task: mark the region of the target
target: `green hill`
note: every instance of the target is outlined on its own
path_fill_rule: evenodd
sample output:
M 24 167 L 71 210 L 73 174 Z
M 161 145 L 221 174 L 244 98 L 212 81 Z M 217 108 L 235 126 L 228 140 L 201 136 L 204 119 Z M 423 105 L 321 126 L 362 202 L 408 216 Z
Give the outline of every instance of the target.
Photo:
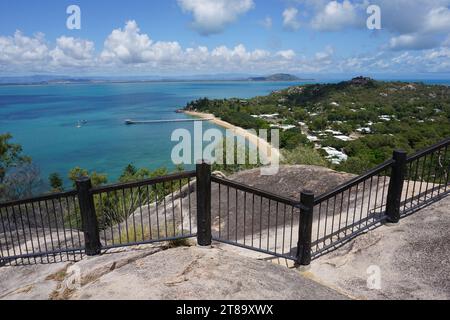
M 390 158 L 393 150 L 399 148 L 411 153 L 430 145 L 450 136 L 450 86 L 430 85 L 422 83 L 386 82 L 376 81 L 369 78 L 359 77 L 351 80 L 334 84 L 314 84 L 291 87 L 271 94 L 246 100 L 238 99 L 212 100 L 202 99 L 189 103 L 185 108 L 212 113 L 226 121 L 242 127 L 255 129 L 279 126 L 290 129 L 281 132 L 281 148 L 292 150 L 302 146 L 331 147 L 343 152 L 348 156 L 348 160 L 331 166 L 344 171 L 359 173 Z M 346 136 L 352 141 L 343 141 L 341 136 Z M 311 136 L 315 137 L 318 141 L 311 142 Z M 321 150 L 322 156 L 327 155 Z M 289 125 L 296 128 L 285 127 Z

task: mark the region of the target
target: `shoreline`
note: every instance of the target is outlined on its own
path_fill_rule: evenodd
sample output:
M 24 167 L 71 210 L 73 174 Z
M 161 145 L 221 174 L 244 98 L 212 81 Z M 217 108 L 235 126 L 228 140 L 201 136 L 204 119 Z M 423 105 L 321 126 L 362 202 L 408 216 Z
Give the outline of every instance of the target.
M 258 148 L 266 158 L 271 159 L 272 155 L 276 156 L 281 162 L 282 156 L 280 150 L 274 147 L 269 143 L 265 140 L 255 135 L 250 133 L 246 130 L 242 128 L 222 120 L 211 114 L 193 111 L 182 110 L 182 113 L 197 118 L 204 119 L 217 125 L 221 127 L 232 131 L 236 135 L 243 137 L 247 140 L 252 144 Z

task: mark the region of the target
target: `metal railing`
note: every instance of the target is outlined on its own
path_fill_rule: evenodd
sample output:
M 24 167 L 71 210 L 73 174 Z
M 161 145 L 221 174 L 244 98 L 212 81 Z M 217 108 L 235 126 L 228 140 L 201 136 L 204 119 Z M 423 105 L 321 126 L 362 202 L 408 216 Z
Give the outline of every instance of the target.
M 143 244 L 179 240 L 195 236 L 196 232 L 191 195 L 195 186 L 192 180 L 197 175 L 195 171 L 181 173 L 135 182 L 92 188 L 90 178 L 82 178 L 77 181 L 77 190 L 24 200 L 4 203 L 0 204 L 0 266 L 36 263 L 52 263 L 66 260 L 79 260 L 83 254 L 96 255 L 107 249 Z
M 196 175 L 196 171 L 182 173 L 136 182 L 91 189 L 96 214 L 98 221 L 101 245 L 103 249 L 143 244 L 187 238 L 194 236 L 193 228 L 192 199 L 191 195 L 193 190 L 192 180 Z
M 449 185 L 450 157 L 449 147 L 450 143 L 450 138 L 413 155 L 406 160 L 406 169 L 404 191 L 401 202 L 401 215 L 404 216 L 413 213 L 419 209 L 424 207 L 449 194 L 450 190 Z
M 0 204 L 0 265 L 39 263 L 52 263 L 64 260 L 74 260 L 84 252 L 84 238 L 81 233 L 81 219 L 76 190 L 37 198 L 8 202 Z
M 446 140 L 408 158 L 405 152 L 395 151 L 392 159 L 327 193 L 315 198 L 312 191 L 303 191 L 298 201 L 240 183 L 211 175 L 211 165 L 204 163 L 198 164 L 195 171 L 181 173 L 135 182 L 92 188 L 90 178 L 83 178 L 77 181 L 77 190 L 30 199 L 0 204 L 0 266 L 27 263 L 51 263 L 67 259 L 76 260 L 84 254 L 95 255 L 112 248 L 177 240 L 197 236 L 198 245 L 209 246 L 214 241 L 220 242 L 295 261 L 298 265 L 307 265 L 315 258 L 337 248 L 357 236 L 386 222 L 397 223 L 402 218 L 449 195 L 450 154 L 448 150 L 450 139 Z
M 293 200 L 248 186 L 240 183 L 217 177 L 212 177 L 212 218 L 213 240 L 246 248 L 276 256 L 294 260 L 298 259 L 297 247 L 298 243 L 298 228 L 300 224 L 300 208 L 303 208 L 302 204 Z
M 355 237 L 365 231 L 373 227 L 382 223 L 386 218 L 387 197 L 389 189 L 389 185 L 391 170 L 394 161 L 390 160 L 367 173 L 350 181 L 330 192 L 316 198 L 314 204 L 313 222 L 312 245 L 313 256 L 315 257 L 333 248 L 337 245 L 345 242 Z

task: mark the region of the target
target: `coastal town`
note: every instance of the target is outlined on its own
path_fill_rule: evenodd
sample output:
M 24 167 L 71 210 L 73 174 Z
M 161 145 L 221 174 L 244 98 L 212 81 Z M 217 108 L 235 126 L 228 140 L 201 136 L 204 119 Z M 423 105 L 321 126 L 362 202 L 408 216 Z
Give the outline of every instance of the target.
M 445 137 L 450 129 L 446 125 L 450 111 L 449 90 L 448 86 L 428 85 L 420 83 L 396 82 L 383 82 L 364 77 L 359 77 L 336 84 L 322 84 L 293 86 L 284 90 L 274 91 L 269 95 L 250 99 L 227 99 L 219 100 L 199 99 L 188 104 L 184 110 L 192 112 L 212 115 L 232 125 L 246 129 L 279 129 L 281 138 L 280 150 L 295 150 L 299 145 L 312 148 L 324 158 L 332 168 L 353 173 L 360 173 L 388 159 L 394 144 L 402 146 L 407 152 L 414 152 L 420 147 Z

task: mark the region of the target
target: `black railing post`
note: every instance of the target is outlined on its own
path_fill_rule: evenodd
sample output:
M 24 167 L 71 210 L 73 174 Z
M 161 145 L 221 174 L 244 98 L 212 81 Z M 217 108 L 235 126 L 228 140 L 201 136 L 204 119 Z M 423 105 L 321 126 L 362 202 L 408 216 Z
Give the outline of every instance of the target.
M 204 162 L 196 165 L 197 189 L 197 236 L 197 241 L 199 246 L 210 246 L 212 242 L 211 221 L 211 165 Z
M 388 193 L 387 198 L 386 210 L 387 220 L 390 223 L 398 223 L 400 220 L 400 214 L 401 200 L 406 172 L 406 167 L 407 153 L 403 151 L 394 151 L 393 157 L 394 163 L 392 167 L 392 172 L 390 180 Z
M 313 192 L 309 191 L 303 191 L 301 194 L 300 204 L 301 203 L 300 213 L 299 232 L 297 251 L 297 265 L 304 266 L 310 265 L 311 261 L 311 254 L 312 232 L 314 201 L 315 197 Z
M 92 256 L 97 255 L 101 253 L 101 246 L 98 223 L 95 208 L 93 197 L 90 191 L 92 184 L 90 178 L 86 177 L 82 177 L 76 181 L 82 224 L 82 228 L 84 233 L 85 247 L 85 252 L 88 256 Z

